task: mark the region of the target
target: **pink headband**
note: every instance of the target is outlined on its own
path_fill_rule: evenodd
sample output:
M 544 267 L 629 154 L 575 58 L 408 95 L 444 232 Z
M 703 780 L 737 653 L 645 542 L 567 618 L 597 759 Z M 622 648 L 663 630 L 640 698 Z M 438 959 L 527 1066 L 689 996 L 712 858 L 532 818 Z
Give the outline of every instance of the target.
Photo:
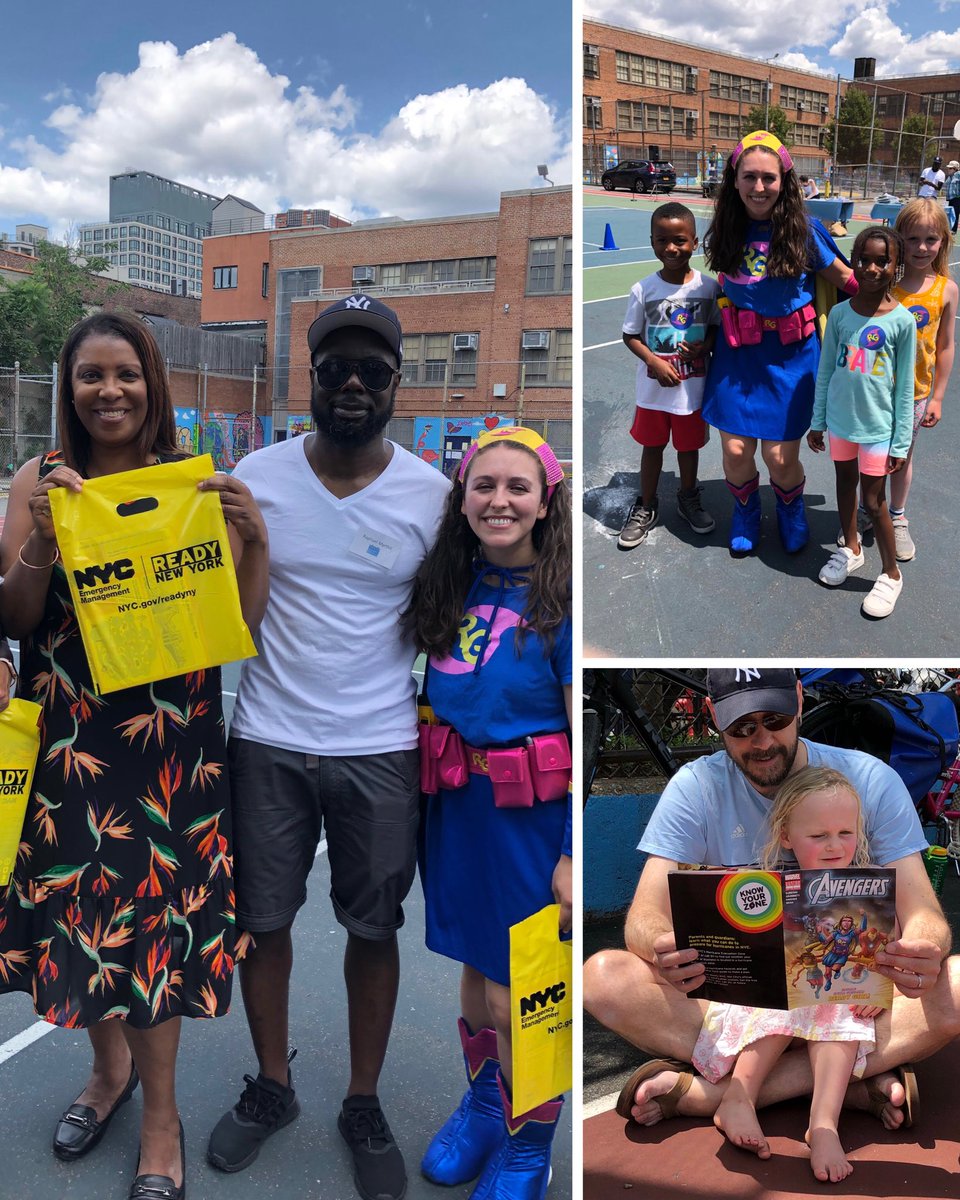
M 480 450 L 485 449 L 495 442 L 515 442 L 534 452 L 540 460 L 544 468 L 547 485 L 547 502 L 552 496 L 555 486 L 563 480 L 564 472 L 551 447 L 533 430 L 520 426 L 504 426 L 482 431 L 465 452 L 458 470 L 458 478 L 461 483 L 465 480 L 468 465 Z
M 793 161 L 789 153 L 777 137 L 766 130 L 758 130 L 747 135 L 738 143 L 731 155 L 730 160 L 731 166 L 735 167 L 740 157 L 747 151 L 759 146 L 767 149 L 778 155 L 785 171 L 793 170 Z

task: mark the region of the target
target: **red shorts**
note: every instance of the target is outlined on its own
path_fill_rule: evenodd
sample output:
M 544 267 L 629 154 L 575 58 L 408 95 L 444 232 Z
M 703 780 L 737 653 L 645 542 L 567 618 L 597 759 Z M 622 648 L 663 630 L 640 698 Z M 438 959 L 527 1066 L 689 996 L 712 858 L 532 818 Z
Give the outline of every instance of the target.
M 681 415 L 636 406 L 634 419 L 630 433 L 634 440 L 645 447 L 665 447 L 671 440 L 676 451 L 694 451 L 702 449 L 706 445 L 708 428 L 699 411 L 689 414 Z

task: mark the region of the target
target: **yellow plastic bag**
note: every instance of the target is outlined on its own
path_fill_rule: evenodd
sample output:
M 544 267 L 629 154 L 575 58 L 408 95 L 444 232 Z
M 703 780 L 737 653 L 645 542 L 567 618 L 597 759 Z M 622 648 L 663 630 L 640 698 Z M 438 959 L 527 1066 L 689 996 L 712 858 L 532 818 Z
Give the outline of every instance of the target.
M 256 655 L 255 647 L 241 614 L 237 580 L 218 494 L 197 491 L 197 482 L 215 472 L 210 454 L 88 480 L 79 494 L 60 487 L 49 492 L 55 529 L 95 687 L 102 694 Z
M 518 1116 L 570 1089 L 572 1085 L 572 943 L 559 938 L 559 906 L 555 904 L 546 907 L 510 929 L 511 1014 L 513 1079 L 512 1098 L 514 1115 Z
M 0 886 L 5 886 L 9 881 L 15 863 L 40 743 L 39 722 L 42 709 L 35 703 L 15 698 L 0 715 Z

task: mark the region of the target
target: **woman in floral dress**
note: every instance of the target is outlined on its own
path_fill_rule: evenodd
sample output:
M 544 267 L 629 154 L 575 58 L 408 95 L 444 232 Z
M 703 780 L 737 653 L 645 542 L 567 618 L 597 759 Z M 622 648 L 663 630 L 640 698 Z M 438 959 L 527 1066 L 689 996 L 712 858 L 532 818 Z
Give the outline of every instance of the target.
M 143 1083 L 141 1149 L 131 1198 L 183 1197 L 183 1143 L 175 1096 L 175 1063 L 182 1016 L 213 1017 L 227 1012 L 238 942 L 234 924 L 230 821 L 219 669 L 201 671 L 100 696 L 94 690 L 51 520 L 49 491 L 56 486 L 81 491 L 83 480 L 179 458 L 171 399 L 160 353 L 142 322 L 103 312 L 78 324 L 61 351 L 57 451 L 25 463 L 13 481 L 0 548 L 0 622 L 22 645 L 20 694 L 42 705 L 41 748 L 15 872 L 0 904 L 0 992 L 31 991 L 38 1015 L 57 1025 L 88 1030 L 94 1057 L 91 1079 L 57 1126 L 53 1147 L 58 1157 L 72 1161 L 96 1146 L 115 1110 Z M 267 598 L 267 536 L 259 512 L 244 484 L 219 474 L 199 486 L 219 492 L 229 529 L 245 621 L 255 630 Z

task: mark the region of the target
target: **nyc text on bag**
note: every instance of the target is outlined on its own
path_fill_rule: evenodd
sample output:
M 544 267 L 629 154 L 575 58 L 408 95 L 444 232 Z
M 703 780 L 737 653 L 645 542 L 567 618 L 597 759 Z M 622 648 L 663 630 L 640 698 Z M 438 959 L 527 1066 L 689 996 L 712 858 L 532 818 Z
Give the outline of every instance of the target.
M 39 724 L 42 708 L 31 702 L 14 698 L 0 715 L 0 886 L 5 886 L 9 881 L 16 859 L 40 743 Z
M 511 1020 L 513 1051 L 513 1109 L 515 1116 L 525 1113 L 572 1087 L 572 943 L 559 938 L 559 905 L 552 904 L 510 928 Z
M 197 483 L 215 472 L 210 455 L 202 456 L 87 480 L 80 494 L 58 487 L 49 493 L 60 550 L 95 687 L 100 694 L 216 666 L 257 653 L 242 617 L 236 575 L 218 494 L 197 491 Z

